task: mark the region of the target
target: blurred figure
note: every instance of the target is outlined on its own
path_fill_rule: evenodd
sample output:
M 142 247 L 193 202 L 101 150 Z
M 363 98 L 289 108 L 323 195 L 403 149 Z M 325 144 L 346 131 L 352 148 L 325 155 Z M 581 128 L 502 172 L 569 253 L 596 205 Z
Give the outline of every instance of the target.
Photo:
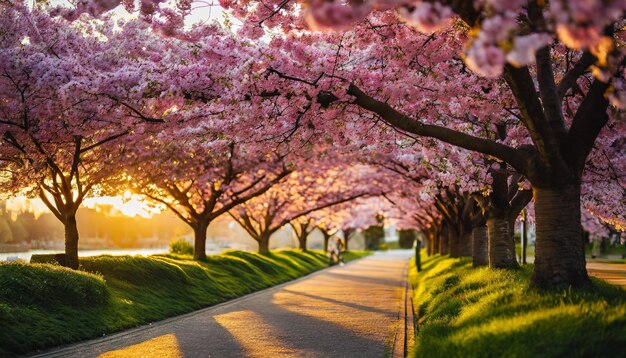
M 340 237 L 336 237 L 329 240 L 328 254 L 329 258 L 329 267 L 338 264 L 344 265 L 344 259 L 342 254 L 344 250 L 344 246 L 343 242 Z

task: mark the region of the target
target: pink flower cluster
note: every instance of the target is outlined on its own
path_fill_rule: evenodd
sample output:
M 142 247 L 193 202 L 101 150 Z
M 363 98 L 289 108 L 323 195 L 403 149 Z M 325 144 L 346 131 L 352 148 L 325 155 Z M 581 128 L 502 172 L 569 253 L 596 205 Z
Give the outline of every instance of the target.
M 605 27 L 609 24 L 622 17 L 626 8 L 626 1 L 622 0 L 556 0 L 550 2 L 550 14 L 554 19 L 556 23 L 556 31 L 560 40 L 568 46 L 574 49 L 588 49 L 598 44 L 602 38 Z
M 433 3 L 422 1 L 410 6 L 401 6 L 398 10 L 400 14 L 407 22 L 409 24 L 413 26 L 419 31 L 425 33 L 431 33 L 440 30 L 449 24 L 453 15 L 454 15 L 451 9 L 447 6 L 440 3 Z

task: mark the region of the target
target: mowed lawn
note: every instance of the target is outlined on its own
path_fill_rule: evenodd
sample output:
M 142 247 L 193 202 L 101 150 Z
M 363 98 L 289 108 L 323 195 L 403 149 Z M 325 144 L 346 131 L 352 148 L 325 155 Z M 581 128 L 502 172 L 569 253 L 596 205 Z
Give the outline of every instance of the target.
M 423 271 L 417 274 L 413 262 L 410 273 L 410 280 L 414 287 L 414 305 L 417 324 L 417 334 L 412 353 L 414 357 L 614 357 L 623 356 L 626 348 L 626 291 L 597 279 L 593 279 L 593 288 L 586 291 L 541 292 L 531 287 L 532 265 L 513 271 L 473 268 L 470 259 L 454 259 L 437 255 L 429 257 L 422 253 Z

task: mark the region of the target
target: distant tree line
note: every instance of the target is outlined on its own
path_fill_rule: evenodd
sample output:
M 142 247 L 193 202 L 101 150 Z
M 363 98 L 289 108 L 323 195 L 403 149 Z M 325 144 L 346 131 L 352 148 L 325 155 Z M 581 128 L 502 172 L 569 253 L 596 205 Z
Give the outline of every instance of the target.
M 37 217 L 33 212 L 25 211 L 15 214 L 6 210 L 6 207 L 3 202 L 0 206 L 0 244 L 7 244 L 30 243 L 51 241 L 63 237 L 63 226 L 59 224 L 54 216 L 47 213 Z
M 159 214 L 152 218 L 134 217 L 110 215 L 107 207 L 102 205 L 99 209 L 83 208 L 78 211 L 77 224 L 86 239 L 95 238 L 100 242 L 108 246 L 119 247 L 131 247 L 142 246 L 141 239 L 150 238 L 156 238 L 165 245 L 170 241 L 172 237 L 187 234 L 189 230 L 178 222 L 170 213 Z M 24 211 L 17 213 L 7 210 L 3 202 L 0 206 L 0 244 L 30 244 L 35 247 L 40 247 L 55 241 L 63 242 L 64 236 L 64 227 L 52 214 L 47 213 L 37 216 L 31 211 Z

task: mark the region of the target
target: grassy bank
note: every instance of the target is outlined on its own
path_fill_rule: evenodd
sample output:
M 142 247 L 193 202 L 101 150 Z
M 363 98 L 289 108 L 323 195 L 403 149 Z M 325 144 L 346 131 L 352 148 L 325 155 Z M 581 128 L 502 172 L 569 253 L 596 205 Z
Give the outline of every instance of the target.
M 416 341 L 412 354 L 416 357 L 511 357 L 566 356 L 570 357 L 587 356 L 619 356 L 626 345 L 626 291 L 594 278 L 594 289 L 586 292 L 541 293 L 529 287 L 532 265 L 516 271 L 491 270 L 486 268 L 473 269 L 470 261 L 437 256 L 429 258 L 422 255 L 423 271 L 417 274 L 413 266 L 409 277 L 415 288 L 414 293 L 415 316 L 418 321 Z
M 264 255 L 249 252 L 231 251 L 209 256 L 205 262 L 193 261 L 190 256 L 160 255 L 146 257 L 136 256 L 100 256 L 81 259 L 81 270 L 74 271 L 57 266 L 38 264 L 0 264 L 0 356 L 22 353 L 96 337 L 119 330 L 159 320 L 212 305 L 302 276 L 327 266 L 327 257 L 320 251 L 303 252 L 287 250 Z M 365 256 L 366 252 L 351 252 L 345 255 L 347 260 Z

